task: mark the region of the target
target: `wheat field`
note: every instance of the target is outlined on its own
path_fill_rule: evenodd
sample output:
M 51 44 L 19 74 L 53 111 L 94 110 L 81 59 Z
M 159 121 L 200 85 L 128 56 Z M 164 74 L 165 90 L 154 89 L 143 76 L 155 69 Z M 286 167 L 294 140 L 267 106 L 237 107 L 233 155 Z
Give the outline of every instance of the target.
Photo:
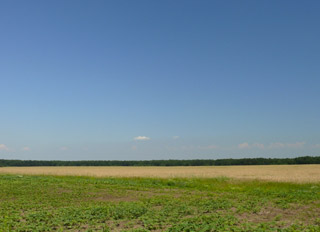
M 190 167 L 122 167 L 115 166 L 101 167 L 49 167 L 0 167 L 0 173 L 6 174 L 33 175 L 69 175 L 82 176 L 105 177 L 157 177 L 161 178 L 190 177 L 204 178 L 225 177 L 240 179 L 254 179 L 271 181 L 304 183 L 311 182 L 320 182 L 320 165 L 263 165 L 259 166 L 202 166 L 198 167 L 194 166 Z

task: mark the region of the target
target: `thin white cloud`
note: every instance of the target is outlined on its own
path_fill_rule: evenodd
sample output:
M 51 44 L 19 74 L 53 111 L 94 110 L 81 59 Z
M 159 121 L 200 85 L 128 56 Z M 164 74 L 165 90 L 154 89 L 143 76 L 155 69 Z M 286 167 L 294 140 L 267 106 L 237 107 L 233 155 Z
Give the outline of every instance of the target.
M 21 149 L 23 151 L 30 151 L 31 150 L 30 147 L 26 146 Z
M 206 146 L 201 146 L 197 147 L 200 149 L 207 150 L 217 149 L 219 147 L 216 145 L 210 145 Z
M 246 141 L 245 143 L 239 144 L 238 147 L 240 149 L 248 149 L 250 147 L 248 143 Z
M 305 146 L 306 142 L 302 142 L 290 143 L 286 143 L 274 142 L 276 143 L 272 143 L 267 147 L 273 149 L 289 148 L 303 148 Z
M 253 143 L 251 147 L 255 148 L 264 149 L 265 148 L 264 144 L 256 143 L 254 143 L 254 145 Z
M 183 150 L 194 150 L 196 147 L 192 145 L 185 145 L 180 147 L 182 151 Z
M 270 149 L 282 149 L 286 148 L 295 149 L 302 148 L 305 146 L 306 142 L 287 143 L 276 142 L 272 143 L 271 143 L 267 146 L 266 147 Z M 240 149 L 264 149 L 265 147 L 265 145 L 260 143 L 256 143 L 250 144 L 246 142 L 239 144 L 238 147 Z
M 59 150 L 65 151 L 69 149 L 68 147 L 64 146 L 63 146 L 59 148 L 61 149 Z
M 133 140 L 140 141 L 145 141 L 150 140 L 150 138 L 146 136 L 138 136 L 133 138 L 135 139 Z
M 288 148 L 303 148 L 306 143 L 304 142 L 298 142 L 291 144 L 287 144 Z
M 245 143 L 239 144 L 238 147 L 240 149 L 249 149 L 254 148 L 263 149 L 265 148 L 264 144 L 258 143 L 250 144 L 246 142 Z
M 172 138 L 175 140 L 181 138 L 178 136 L 173 136 Z
M 269 148 L 273 149 L 273 148 L 277 149 L 278 148 L 285 148 L 286 146 L 286 144 L 278 142 L 274 142 L 276 143 L 271 143 L 269 146 Z
M 7 151 L 9 151 L 9 148 L 4 144 L 0 144 L 0 150 Z

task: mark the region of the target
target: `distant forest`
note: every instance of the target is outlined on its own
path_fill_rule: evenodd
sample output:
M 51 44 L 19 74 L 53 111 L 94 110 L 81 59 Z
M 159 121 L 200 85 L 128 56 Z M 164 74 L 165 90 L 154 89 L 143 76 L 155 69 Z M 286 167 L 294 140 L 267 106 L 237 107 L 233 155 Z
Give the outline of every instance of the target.
M 52 160 L 48 161 L 42 160 L 12 160 L 0 159 L 0 167 L 10 167 L 45 166 L 220 166 L 243 165 L 282 165 L 287 164 L 291 165 L 302 164 L 320 164 L 320 156 L 316 157 L 310 156 L 303 156 L 305 157 L 289 158 L 253 158 L 231 159 L 219 159 L 215 160 L 211 159 L 178 160 L 155 160 L 133 161 L 106 161 L 100 160 L 94 161 L 90 160 L 84 161 L 64 161 Z

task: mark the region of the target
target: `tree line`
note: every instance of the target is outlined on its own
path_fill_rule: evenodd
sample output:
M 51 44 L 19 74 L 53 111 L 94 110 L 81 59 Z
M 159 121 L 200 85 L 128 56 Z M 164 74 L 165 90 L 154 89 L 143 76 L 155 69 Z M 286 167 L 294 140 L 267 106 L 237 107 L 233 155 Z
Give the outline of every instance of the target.
M 320 164 L 320 156 L 303 156 L 305 157 L 287 158 L 252 158 L 230 159 L 219 159 L 215 160 L 211 159 L 204 159 L 182 160 L 143 160 L 139 161 L 119 160 L 92 160 L 72 161 L 50 160 L 16 160 L 0 159 L 0 167 L 11 167 L 15 166 L 17 167 L 40 166 L 220 166 L 243 165 L 282 165 L 287 164 L 291 165 L 304 164 Z

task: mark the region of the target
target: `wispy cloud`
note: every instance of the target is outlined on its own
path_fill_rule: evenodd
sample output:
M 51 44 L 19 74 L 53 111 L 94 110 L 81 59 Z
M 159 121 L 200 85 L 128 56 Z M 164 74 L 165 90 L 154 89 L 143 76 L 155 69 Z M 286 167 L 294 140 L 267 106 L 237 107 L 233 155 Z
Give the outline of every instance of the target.
M 180 147 L 182 151 L 183 150 L 194 150 L 196 147 L 192 145 L 184 145 Z
M 21 149 L 23 151 L 30 151 L 31 150 L 30 147 L 26 146 Z
M 62 151 L 65 151 L 69 149 L 68 147 L 64 146 L 60 147 L 61 152 Z
M 146 141 L 152 139 L 146 136 L 138 136 L 133 138 L 135 139 L 133 140 L 140 141 Z
M 199 149 L 208 150 L 216 149 L 219 147 L 216 145 L 209 145 L 207 146 L 198 146 Z
M 250 146 L 254 148 L 264 149 L 265 148 L 264 144 L 259 143 L 255 143 Z
M 270 143 L 269 145 L 265 146 L 265 145 L 260 143 L 256 143 L 250 144 L 246 142 L 240 144 L 238 144 L 238 148 L 241 149 L 266 149 L 264 148 L 273 149 L 279 149 L 288 148 L 295 149 L 302 148 L 305 146 L 306 142 L 287 143 L 283 143 L 279 142 Z
M 180 136 L 173 136 L 172 138 L 175 140 L 180 138 Z
M 9 148 L 4 144 L 0 144 L 0 150 L 7 151 L 9 151 Z
M 288 148 L 303 148 L 305 146 L 306 142 L 300 142 L 292 143 L 288 143 L 274 142 L 276 143 L 272 143 L 267 147 L 273 149 Z
M 245 143 L 239 144 L 238 147 L 240 149 L 247 149 L 254 148 L 263 149 L 265 148 L 264 144 L 258 143 L 250 144 L 246 142 Z
M 284 148 L 286 145 L 284 143 L 277 142 L 273 143 L 272 143 L 267 147 L 272 149 L 275 148 Z
M 292 144 L 288 144 L 286 145 L 290 148 L 300 148 L 305 147 L 303 146 L 307 143 L 303 142 L 297 142 Z
M 248 143 L 246 141 L 245 143 L 239 144 L 238 147 L 240 149 L 248 149 L 250 147 Z

